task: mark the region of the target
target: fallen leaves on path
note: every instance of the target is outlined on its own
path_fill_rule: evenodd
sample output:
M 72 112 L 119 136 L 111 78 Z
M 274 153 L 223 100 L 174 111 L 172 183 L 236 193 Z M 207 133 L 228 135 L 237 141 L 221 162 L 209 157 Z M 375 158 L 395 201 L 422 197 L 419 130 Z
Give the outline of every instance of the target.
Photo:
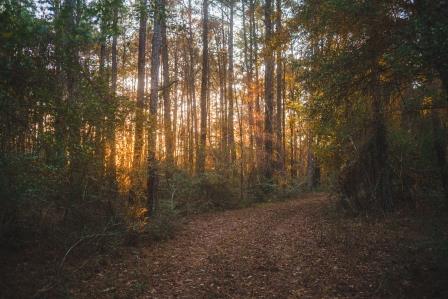
M 448 294 L 442 283 L 446 276 L 426 247 L 414 246 L 425 239 L 416 223 L 411 222 L 408 218 L 390 219 L 368 222 L 364 219 L 341 219 L 327 214 L 328 200 L 325 194 L 314 194 L 296 200 L 266 204 L 251 208 L 197 216 L 187 223 L 174 239 L 146 246 L 124 249 L 122 255 L 111 260 L 95 274 L 85 278 L 82 283 L 72 283 L 70 292 L 74 297 L 95 298 L 335 298 L 356 297 L 360 298 L 397 297 L 442 297 Z

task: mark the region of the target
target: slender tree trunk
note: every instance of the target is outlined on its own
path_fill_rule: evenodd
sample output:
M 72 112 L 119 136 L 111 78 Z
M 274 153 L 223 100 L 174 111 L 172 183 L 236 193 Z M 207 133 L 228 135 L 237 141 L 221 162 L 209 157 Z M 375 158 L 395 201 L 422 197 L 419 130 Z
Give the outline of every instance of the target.
M 265 85 L 264 89 L 265 103 L 265 127 L 264 134 L 265 156 L 265 165 L 264 174 L 267 179 L 271 179 L 273 174 L 273 98 L 273 82 L 274 60 L 272 46 L 272 4 L 271 0 L 266 0 L 264 10 L 265 16 L 264 20 L 265 24 L 265 55 L 264 59 L 265 69 Z
M 219 117 L 219 126 L 220 138 L 219 143 L 220 155 L 219 160 L 221 169 L 224 165 L 225 159 L 225 148 L 226 141 L 225 128 L 226 124 L 224 122 L 225 119 L 224 114 L 225 85 L 224 83 L 225 81 L 223 77 L 225 65 L 223 63 L 224 59 L 223 58 L 223 45 L 224 41 L 222 39 L 222 35 L 216 34 L 215 37 L 218 51 L 217 62 L 218 73 L 219 83 L 219 110 L 217 114 Z
M 276 105 L 277 107 L 275 123 L 276 122 L 275 128 L 276 130 L 276 165 L 279 171 L 283 171 L 283 157 L 284 155 L 282 146 L 283 144 L 282 136 L 283 138 L 282 127 L 283 105 L 283 76 L 282 53 L 281 49 L 277 44 L 276 59 L 277 68 L 276 71 Z M 281 17 L 282 13 L 281 8 L 281 0 L 276 0 L 276 8 L 277 12 L 276 19 L 276 30 L 278 37 L 281 33 Z
M 206 142 L 207 108 L 207 97 L 209 76 L 208 41 L 208 0 L 203 0 L 203 25 L 202 40 L 203 44 L 202 57 L 202 70 L 201 93 L 200 97 L 201 119 L 200 125 L 201 127 L 200 138 L 200 142 L 197 157 L 197 164 L 198 174 L 202 174 L 205 169 L 205 152 Z
M 54 131 L 55 145 L 55 153 L 49 157 L 54 156 L 54 160 L 52 161 L 57 167 L 61 168 L 66 165 L 65 153 L 66 149 L 65 132 L 65 118 L 63 108 L 67 104 L 62 102 L 65 100 L 63 91 L 65 83 L 63 69 L 62 70 L 63 60 L 63 31 L 60 25 L 55 27 L 55 45 L 56 67 L 58 82 L 61 92 L 56 98 Z M 56 21 L 61 19 L 61 0 L 54 0 L 54 17 Z
M 290 119 L 290 167 L 290 174 L 291 178 L 293 178 L 297 176 L 296 167 L 295 157 L 296 153 L 296 148 L 295 143 L 296 145 L 295 119 Z
M 139 177 L 135 172 L 140 170 L 140 165 L 142 156 L 143 138 L 144 107 L 145 77 L 145 66 L 146 44 L 147 11 L 147 0 L 140 0 L 139 44 L 138 49 L 137 75 L 138 79 L 137 86 L 136 117 L 135 124 L 134 146 L 133 163 L 133 174 L 132 182 L 133 188 L 139 186 L 141 183 Z
M 188 128 L 190 132 L 189 135 L 189 155 L 190 173 L 194 173 L 194 153 L 198 151 L 198 133 L 196 111 L 196 104 L 195 81 L 195 71 L 194 69 L 195 61 L 193 45 L 194 47 L 194 41 L 192 27 L 192 4 L 191 0 L 189 0 L 188 3 L 189 11 L 188 15 L 189 21 L 189 41 L 188 45 L 189 59 L 189 75 L 190 107 L 189 111 L 190 113 L 190 122 L 193 124 Z M 196 159 L 198 158 L 196 155 Z
M 114 31 L 112 39 L 112 50 L 111 57 L 112 55 L 111 76 L 111 97 L 113 107 L 111 112 L 109 125 L 108 132 L 108 138 L 110 151 L 110 155 L 107 166 L 107 171 L 109 183 L 109 187 L 114 193 L 117 187 L 116 176 L 116 148 L 115 125 L 116 120 L 115 109 L 115 105 L 117 89 L 117 75 L 118 63 L 117 48 L 118 36 L 117 32 L 118 20 L 118 6 L 119 5 L 115 4 L 113 10 L 113 31 Z
M 388 154 L 388 146 L 386 132 L 386 128 L 384 110 L 384 105 L 385 101 L 388 97 L 388 92 L 386 92 L 386 88 L 381 84 L 380 79 L 379 71 L 376 69 L 375 84 L 372 85 L 372 97 L 373 123 L 372 121 L 373 129 L 373 137 L 372 160 L 372 171 L 374 186 L 370 186 L 373 188 L 373 195 L 383 207 L 384 210 L 390 210 L 393 204 L 391 196 L 389 177 Z
M 438 164 L 441 181 L 446 200 L 448 200 L 448 165 L 446 156 L 447 152 L 446 131 L 443 127 L 443 123 L 440 117 L 435 109 L 432 109 L 431 114 L 432 123 L 433 127 L 433 144 Z
M 158 205 L 157 196 L 158 174 L 158 162 L 156 157 L 157 121 L 157 114 L 158 96 L 159 82 L 160 54 L 162 41 L 161 24 L 164 17 L 164 0 L 154 0 L 154 24 L 152 41 L 151 64 L 151 77 L 150 100 L 149 120 L 148 141 L 148 167 L 147 190 L 147 203 L 148 215 L 152 215 L 157 211 Z
M 96 126 L 95 127 L 95 144 L 96 152 L 97 172 L 98 178 L 102 179 L 104 172 L 104 147 L 105 145 L 103 141 L 104 127 L 105 120 L 104 113 L 102 109 L 103 105 L 99 107 L 99 112 Z M 101 38 L 99 58 L 100 58 L 99 71 L 101 90 L 101 94 L 107 97 L 109 93 L 108 87 L 108 83 L 105 64 L 106 64 L 106 50 L 107 52 L 106 45 L 107 25 L 104 15 L 101 21 Z M 107 100 L 103 98 L 100 100 L 104 101 Z
M 255 16 L 255 0 L 250 0 L 250 20 L 252 24 L 252 33 L 251 33 L 253 49 L 253 65 L 255 73 L 255 80 L 254 85 L 255 95 L 254 93 L 255 101 L 255 133 L 256 155 L 258 157 L 263 157 L 263 127 L 260 98 L 260 84 L 258 64 L 258 43 L 257 26 Z M 257 172 L 261 171 L 264 166 L 264 162 L 263 159 L 257 159 Z
M 188 91 L 187 98 L 187 126 L 186 130 L 188 131 L 187 136 L 188 134 L 188 142 L 186 142 L 186 146 L 188 157 L 188 163 L 191 175 L 194 171 L 194 139 L 195 127 L 193 114 L 192 107 L 193 107 L 192 103 L 192 99 L 194 96 L 194 81 L 192 84 L 191 75 L 191 70 L 188 70 L 187 75 L 190 79 L 187 87 Z M 189 61 L 190 63 L 190 69 L 192 64 L 191 57 Z
M 310 130 L 307 135 L 307 163 L 307 183 L 309 190 L 312 190 L 314 187 L 315 167 L 315 159 L 314 154 L 312 148 L 312 138 Z
M 229 29 L 228 54 L 229 56 L 228 75 L 228 126 L 227 124 L 228 132 L 228 139 L 227 143 L 230 151 L 230 163 L 232 166 L 236 159 L 236 154 L 234 142 L 234 72 L 233 49 L 233 34 L 234 12 L 234 5 L 233 0 L 231 0 L 230 3 Z
M 249 141 L 248 162 L 248 166 L 249 180 L 253 173 L 254 159 L 254 125 L 255 127 L 254 118 L 254 100 L 253 93 L 254 95 L 253 76 L 253 46 L 252 27 L 252 23 L 249 19 L 249 42 L 248 39 L 246 25 L 246 18 L 245 1 L 247 0 L 242 0 L 243 20 L 243 27 L 244 49 L 244 65 L 246 69 L 246 79 L 247 99 L 248 113 Z M 250 7 L 249 10 L 250 13 Z
M 167 171 L 169 172 L 172 168 L 174 159 L 173 146 L 173 142 L 171 118 L 170 86 L 169 77 L 168 47 L 167 41 L 166 30 L 166 23 L 165 0 L 160 0 L 162 1 L 161 22 L 161 31 L 162 49 L 161 47 L 162 55 L 163 86 L 164 117 L 165 148 L 166 152 Z M 171 176 L 167 172 L 168 178 Z
M 242 101 L 243 97 L 241 97 L 241 105 L 238 105 L 238 99 L 236 104 L 237 110 L 237 114 L 239 127 L 240 145 L 240 196 L 240 200 L 244 200 L 244 165 L 245 161 L 244 156 L 244 145 L 243 138 L 244 140 L 243 131 L 243 116 L 242 118 L 243 105 Z
M 174 161 L 174 166 L 177 166 L 178 156 L 177 148 L 178 150 L 177 141 L 178 141 L 177 134 L 178 109 L 179 92 L 178 75 L 178 50 L 177 45 L 174 51 L 174 76 L 173 80 L 175 81 L 175 89 L 174 87 L 175 92 L 173 112 L 172 136 L 173 140 L 172 139 L 173 149 Z
M 226 36 L 224 24 L 225 23 L 224 10 L 224 5 L 222 5 L 221 10 L 221 34 L 222 44 L 221 51 L 222 73 L 222 77 L 223 99 L 223 104 L 221 108 L 222 122 L 221 121 L 222 131 L 222 141 L 223 165 L 225 165 L 229 159 L 228 144 L 228 134 L 229 130 L 228 125 L 228 106 L 227 83 L 227 50 L 225 49 L 226 41 Z
M 63 90 L 62 103 L 66 103 L 67 107 L 68 115 L 71 121 L 66 123 L 68 131 L 68 150 L 70 159 L 69 168 L 69 179 L 72 189 L 70 192 L 70 197 L 75 200 L 80 199 L 82 195 L 80 191 L 82 188 L 82 182 L 83 178 L 81 166 L 81 155 L 80 151 L 81 139 L 80 126 L 81 128 L 81 119 L 78 113 L 78 106 L 76 94 L 78 81 L 79 67 L 78 47 L 75 38 L 75 32 L 77 25 L 75 18 L 77 8 L 74 0 L 66 0 L 64 3 L 64 10 L 65 12 L 63 22 L 63 39 L 62 48 L 64 52 L 62 55 L 63 59 L 62 69 L 63 73 Z
M 283 94 L 282 99 L 282 145 L 281 143 L 282 149 L 282 166 L 283 164 L 282 170 L 285 171 L 286 165 L 287 156 L 286 141 L 286 68 L 284 67 L 283 66 L 282 83 Z

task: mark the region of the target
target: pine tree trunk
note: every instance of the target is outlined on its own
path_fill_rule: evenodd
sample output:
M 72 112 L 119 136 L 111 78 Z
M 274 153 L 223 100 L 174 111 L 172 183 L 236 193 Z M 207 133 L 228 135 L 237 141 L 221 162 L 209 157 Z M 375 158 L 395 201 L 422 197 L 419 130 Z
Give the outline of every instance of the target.
M 201 84 L 200 105 L 201 115 L 200 124 L 201 129 L 200 134 L 200 142 L 198 150 L 197 159 L 197 166 L 198 174 L 204 173 L 205 167 L 205 156 L 206 144 L 207 106 L 208 80 L 209 73 L 208 46 L 208 0 L 203 0 L 203 24 L 202 41 L 203 45 L 202 56 L 202 79 Z
M 225 160 L 225 146 L 226 142 L 225 129 L 226 124 L 224 122 L 225 119 L 224 114 L 225 85 L 224 83 L 225 81 L 223 77 L 225 65 L 223 63 L 224 59 L 223 58 L 223 45 L 224 41 L 223 40 L 222 35 L 216 34 L 215 37 L 218 51 L 217 60 L 217 64 L 219 83 L 219 110 L 216 115 L 219 116 L 219 131 L 220 135 L 219 144 L 220 155 L 219 158 L 220 168 L 223 168 Z
M 194 67 L 195 63 L 194 50 L 193 48 L 194 42 L 192 27 L 192 4 L 191 0 L 188 1 L 189 13 L 189 41 L 188 45 L 189 59 L 189 87 L 190 109 L 189 107 L 190 126 L 188 127 L 189 133 L 189 149 L 188 151 L 189 155 L 189 159 L 190 173 L 194 173 L 194 159 L 195 151 L 197 154 L 198 148 L 198 132 L 197 128 L 196 105 L 195 80 L 195 72 Z
M 258 62 L 258 45 L 257 26 L 255 16 L 255 0 L 250 0 L 250 20 L 252 24 L 252 30 L 251 34 L 253 49 L 253 65 L 255 73 L 255 77 L 254 88 L 255 92 L 253 96 L 255 97 L 255 133 L 256 155 L 258 157 L 263 157 L 263 127 L 260 98 L 260 90 Z M 263 159 L 257 159 L 257 172 L 259 172 L 263 169 L 264 165 Z
M 110 120 L 108 128 L 108 139 L 110 151 L 110 156 L 107 165 L 107 171 L 109 183 L 109 187 L 114 193 L 117 187 L 116 176 L 116 148 L 115 125 L 116 120 L 115 111 L 115 107 L 113 107 L 110 117 Z M 111 100 L 113 101 L 112 105 L 115 106 L 115 101 L 117 90 L 117 69 L 118 63 L 117 48 L 118 36 L 117 32 L 118 20 L 118 7 L 115 3 L 113 10 L 113 27 L 114 33 L 112 39 L 112 50 L 111 81 Z
M 104 113 L 100 107 L 96 125 L 95 128 L 95 144 L 96 152 L 97 174 L 99 179 L 102 179 L 104 172 L 104 147 L 105 145 L 103 141 L 104 127 L 105 117 Z M 106 62 L 106 27 L 105 20 L 102 20 L 101 38 L 99 58 L 100 58 L 99 70 L 101 94 L 106 98 L 109 92 L 108 88 L 108 84 L 105 66 Z M 107 99 L 102 98 L 103 102 Z
M 291 178 L 293 178 L 297 176 L 296 165 L 295 159 L 296 151 L 296 144 L 295 123 L 295 119 L 290 119 L 290 174 Z
M 138 187 L 142 184 L 137 173 L 140 169 L 141 160 L 142 156 L 143 138 L 144 108 L 145 77 L 145 66 L 146 44 L 147 11 L 147 0 L 140 0 L 140 12 L 139 35 L 139 39 L 137 68 L 137 91 L 136 114 L 135 127 L 134 144 L 133 163 L 132 167 L 133 171 L 132 184 L 132 188 Z
M 265 85 L 264 89 L 265 101 L 265 122 L 264 135 L 265 157 L 265 165 L 264 174 L 267 179 L 271 179 L 273 175 L 273 99 L 273 82 L 274 60 L 272 46 L 272 5 L 271 0 L 266 0 L 264 10 L 265 16 L 264 20 L 265 24 L 265 55 L 264 59 L 265 69 Z
M 82 195 L 80 191 L 82 188 L 82 182 L 81 155 L 80 151 L 81 137 L 80 129 L 81 125 L 81 120 L 78 113 L 78 106 L 76 94 L 78 81 L 79 67 L 79 58 L 78 47 L 75 38 L 77 24 L 75 20 L 75 16 L 77 12 L 75 0 L 67 0 L 64 2 L 63 25 L 63 38 L 62 48 L 64 52 L 62 55 L 63 59 L 62 69 L 63 75 L 63 90 L 62 103 L 66 104 L 68 115 L 70 122 L 65 123 L 68 133 L 68 151 L 70 159 L 69 168 L 69 179 L 71 188 L 70 193 L 70 197 L 75 200 L 80 199 Z
M 391 210 L 393 205 L 391 194 L 389 178 L 388 151 L 388 146 L 386 132 L 386 128 L 384 106 L 385 101 L 388 97 L 388 94 L 382 85 L 380 79 L 379 70 L 375 70 L 375 76 L 374 83 L 372 86 L 372 108 L 373 112 L 372 121 L 373 130 L 372 143 L 371 154 L 372 160 L 372 176 L 374 184 L 371 188 L 374 196 L 382 206 L 384 210 Z
M 162 19 L 164 16 L 164 0 L 154 0 L 154 24 L 152 41 L 151 62 L 151 77 L 150 100 L 148 142 L 148 166 L 147 189 L 147 203 L 148 215 L 153 215 L 158 209 L 157 193 L 158 179 L 158 162 L 156 157 L 157 127 L 157 111 L 158 99 L 159 79 L 160 59 L 161 43 L 162 45 L 161 28 Z
M 167 171 L 172 169 L 174 159 L 173 152 L 173 142 L 171 118 L 170 86 L 169 77 L 168 47 L 167 41 L 166 30 L 166 20 L 165 5 L 164 0 L 160 0 L 162 1 L 161 22 L 161 33 L 162 49 L 161 47 L 162 55 L 162 61 L 163 83 L 163 89 L 164 115 L 164 123 L 165 143 Z M 169 177 L 170 175 L 166 176 Z
M 446 156 L 447 152 L 446 131 L 443 127 L 443 123 L 440 117 L 435 109 L 432 109 L 431 114 L 432 123 L 433 127 L 433 144 L 438 164 L 440 176 L 441 181 L 443 190 L 445 194 L 445 197 L 448 201 L 448 165 Z
M 254 90 L 253 81 L 253 39 L 251 34 L 252 32 L 252 23 L 249 19 L 249 42 L 248 39 L 246 25 L 246 16 L 245 1 L 247 0 L 242 0 L 243 20 L 243 27 L 244 49 L 244 65 L 246 69 L 246 83 L 247 95 L 248 117 L 249 140 L 248 163 L 248 168 L 249 178 L 253 174 L 254 158 L 254 125 L 255 127 L 254 118 L 254 107 L 253 88 Z M 250 13 L 250 7 L 249 10 Z
M 63 68 L 63 53 L 64 55 L 63 44 L 64 28 L 61 26 L 55 26 L 55 54 L 57 63 L 56 64 L 56 69 L 58 81 L 58 86 L 60 86 L 61 93 L 56 97 L 55 106 L 55 121 L 54 126 L 55 134 L 55 150 L 50 157 L 54 156 L 53 164 L 60 168 L 64 167 L 66 163 L 66 159 L 65 155 L 66 149 L 66 128 L 64 110 L 63 108 L 66 106 L 64 93 L 65 79 Z M 61 11 L 62 9 L 60 0 L 54 0 L 54 15 L 55 20 L 61 20 Z
M 177 45 L 174 51 L 174 76 L 173 80 L 175 81 L 175 89 L 174 87 L 175 93 L 173 107 L 173 112 L 172 133 L 173 155 L 173 161 L 175 167 L 177 165 L 178 155 L 177 148 L 178 150 L 177 141 L 178 143 L 177 132 L 178 108 L 179 89 L 178 78 L 178 50 Z
M 233 49 L 233 33 L 234 11 L 234 5 L 232 1 L 230 3 L 229 32 L 228 53 L 229 56 L 228 75 L 228 126 L 227 124 L 228 132 L 227 136 L 228 138 L 227 144 L 230 151 L 230 165 L 232 166 L 236 159 L 236 154 L 234 142 L 234 72 Z
M 282 136 L 283 138 L 282 128 L 283 106 L 283 74 L 282 55 L 282 51 L 277 44 L 276 59 L 277 68 L 276 71 L 276 105 L 277 107 L 275 123 L 276 121 L 275 129 L 276 127 L 276 166 L 279 171 L 283 171 L 284 164 L 283 163 L 283 143 Z M 276 8 L 277 12 L 276 19 L 276 28 L 277 36 L 280 36 L 281 30 L 281 17 L 282 13 L 281 8 L 281 0 L 276 0 Z
M 221 8 L 221 37 L 222 41 L 221 56 L 221 61 L 222 65 L 221 67 L 222 73 L 221 82 L 223 90 L 222 92 L 223 98 L 223 102 L 221 107 L 222 123 L 221 121 L 222 133 L 222 139 L 223 167 L 229 159 L 228 150 L 228 106 L 227 83 L 227 50 L 225 49 L 226 41 L 226 34 L 224 28 L 225 19 L 224 14 L 224 4 Z

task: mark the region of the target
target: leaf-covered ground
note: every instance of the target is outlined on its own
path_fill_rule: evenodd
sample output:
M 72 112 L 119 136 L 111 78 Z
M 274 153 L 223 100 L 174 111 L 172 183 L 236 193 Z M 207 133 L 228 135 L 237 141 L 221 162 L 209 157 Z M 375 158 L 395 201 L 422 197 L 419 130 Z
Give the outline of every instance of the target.
M 52 247 L 42 241 L 16 251 L 8 251 L 0 255 L 0 298 L 290 298 L 448 298 L 448 220 L 445 213 L 422 207 L 398 211 L 383 217 L 346 217 L 335 211 L 326 194 L 309 194 L 293 200 L 262 204 L 243 209 L 197 215 L 183 221 L 171 240 L 152 242 L 141 239 L 131 246 L 119 245 L 100 239 L 89 239 L 72 250 L 65 261 L 63 271 L 59 271 L 61 260 L 71 243 L 64 248 Z
M 446 248 L 446 226 L 437 228 L 417 216 L 409 217 L 396 213 L 380 219 L 352 218 L 343 218 L 328 209 L 328 200 L 326 194 L 313 194 L 294 200 L 278 203 L 271 203 L 245 209 L 195 216 L 170 240 L 149 245 L 141 244 L 136 247 L 125 247 L 119 253 L 87 268 L 79 278 L 67 284 L 67 295 L 79 298 L 313 298 L 381 298 L 385 297 L 448 298 L 448 268 L 443 253 Z

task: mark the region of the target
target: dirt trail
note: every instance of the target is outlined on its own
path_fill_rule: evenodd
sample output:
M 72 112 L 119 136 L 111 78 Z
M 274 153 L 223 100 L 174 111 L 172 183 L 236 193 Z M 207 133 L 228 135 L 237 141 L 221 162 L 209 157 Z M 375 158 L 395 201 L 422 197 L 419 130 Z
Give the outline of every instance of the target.
M 443 290 L 438 289 L 431 277 L 437 274 L 430 265 L 434 263 L 423 250 L 410 247 L 420 236 L 417 228 L 404 219 L 391 225 L 383 222 L 367 224 L 353 220 L 336 221 L 326 213 L 328 200 L 325 194 L 312 194 L 296 200 L 262 205 L 257 207 L 198 216 L 192 220 L 171 240 L 140 248 L 134 248 L 130 253 L 102 266 L 101 270 L 83 281 L 81 286 L 74 287 L 71 292 L 77 297 L 136 298 L 282 298 L 401 297 L 439 296 Z
M 188 297 L 241 296 L 278 296 L 287 295 L 291 285 L 297 282 L 296 275 L 299 270 L 294 260 L 297 256 L 297 251 L 315 239 L 308 220 L 325 199 L 324 195 L 280 204 L 266 205 L 258 208 L 233 211 L 201 217 L 189 224 L 182 235 L 175 239 L 145 251 L 146 255 L 145 260 L 149 269 L 149 283 L 153 288 L 153 293 L 162 297 L 176 295 Z

